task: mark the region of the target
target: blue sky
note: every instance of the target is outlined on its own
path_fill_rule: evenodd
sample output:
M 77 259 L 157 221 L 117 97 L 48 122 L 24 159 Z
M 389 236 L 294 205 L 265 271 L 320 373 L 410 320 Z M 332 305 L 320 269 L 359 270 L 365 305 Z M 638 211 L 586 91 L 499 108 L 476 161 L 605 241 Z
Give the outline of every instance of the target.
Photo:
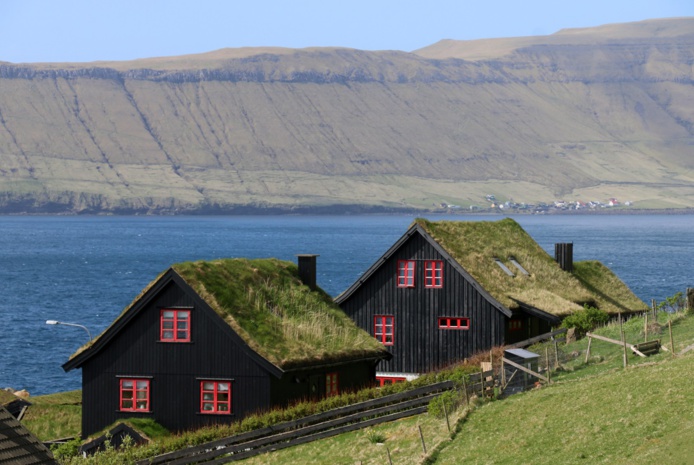
M 299 48 L 314 46 L 336 46 L 370 50 L 396 50 L 411 51 L 445 39 L 466 40 L 484 38 L 551 34 L 563 28 L 586 27 L 656 18 L 694 16 L 694 0 L 476 0 L 423 0 L 415 2 L 407 0 L 355 0 L 351 1 L 311 0 L 202 0 L 192 1 L 166 0 L 0 0 L 0 60 L 16 63 L 43 62 L 84 62 L 102 60 L 124 60 L 205 52 L 227 47 L 272 46 Z

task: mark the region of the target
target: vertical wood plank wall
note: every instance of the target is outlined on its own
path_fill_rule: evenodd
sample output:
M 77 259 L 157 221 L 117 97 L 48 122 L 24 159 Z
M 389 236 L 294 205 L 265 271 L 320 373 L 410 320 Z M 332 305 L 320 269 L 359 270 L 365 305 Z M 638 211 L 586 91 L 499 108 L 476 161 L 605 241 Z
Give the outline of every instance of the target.
M 191 343 L 159 343 L 159 312 L 161 308 L 178 306 L 193 307 L 193 300 L 176 285 L 171 282 L 153 302 L 122 330 L 100 353 L 89 359 L 83 368 L 83 436 L 87 436 L 120 419 L 131 417 L 152 417 L 166 428 L 174 431 L 214 423 L 235 421 L 253 411 L 268 407 L 270 402 L 270 374 L 263 370 L 233 342 L 220 324 L 221 318 L 211 311 L 195 307 L 191 311 Z M 232 388 L 233 415 L 200 415 L 200 378 L 206 378 L 233 379 Z M 119 412 L 119 377 L 151 377 L 150 397 L 152 413 Z
M 495 308 L 426 240 L 419 233 L 415 233 L 353 294 L 341 304 L 342 309 L 361 327 L 373 335 L 373 315 L 395 315 L 394 345 L 387 348 L 393 355 L 393 360 L 380 362 L 376 370 L 386 372 L 423 373 L 463 359 L 473 354 L 503 343 L 506 320 L 505 316 Z M 424 260 L 444 260 L 444 288 L 430 289 L 424 287 Z M 397 260 L 416 260 L 415 288 L 397 288 Z M 438 329 L 438 317 L 445 316 L 470 318 L 470 330 Z
M 354 390 L 373 383 L 375 374 L 373 361 L 355 360 L 320 368 L 306 368 L 285 373 L 279 379 L 253 358 L 236 341 L 240 339 L 223 319 L 172 281 L 98 353 L 87 360 L 83 367 L 83 407 L 82 436 L 86 437 L 119 420 L 132 417 L 152 418 L 171 431 L 191 429 L 211 424 L 236 422 L 251 413 L 311 397 L 309 378 L 319 381 L 315 398 L 325 396 L 325 373 L 338 373 L 340 391 Z M 200 383 L 201 379 L 232 380 L 232 415 L 213 415 L 200 413 Z M 191 343 L 159 342 L 160 309 L 183 306 L 191 309 Z M 119 380 L 123 377 L 150 379 L 150 412 L 119 412 Z

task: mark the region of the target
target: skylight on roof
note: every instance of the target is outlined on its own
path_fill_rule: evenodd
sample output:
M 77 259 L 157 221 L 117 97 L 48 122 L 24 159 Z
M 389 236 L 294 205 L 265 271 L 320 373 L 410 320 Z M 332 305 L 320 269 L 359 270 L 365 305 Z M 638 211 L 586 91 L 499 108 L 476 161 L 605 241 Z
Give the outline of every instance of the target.
M 500 259 L 496 258 L 494 258 L 495 261 L 498 266 L 508 275 L 512 277 L 514 277 L 514 275 L 511 271 Z
M 529 275 L 529 272 L 523 268 L 517 260 L 513 257 L 509 257 L 509 261 L 523 274 L 525 275 Z

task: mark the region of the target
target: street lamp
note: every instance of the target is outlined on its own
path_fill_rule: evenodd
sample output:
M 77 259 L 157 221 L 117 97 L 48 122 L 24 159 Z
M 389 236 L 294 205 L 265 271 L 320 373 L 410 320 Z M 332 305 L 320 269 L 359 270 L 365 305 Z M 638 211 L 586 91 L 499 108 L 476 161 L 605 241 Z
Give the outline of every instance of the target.
M 78 324 L 72 323 L 63 322 L 55 320 L 47 320 L 46 323 L 48 325 L 61 325 L 77 327 L 84 329 L 87 333 L 89 337 L 90 342 L 92 341 L 92 337 L 90 332 L 86 326 Z

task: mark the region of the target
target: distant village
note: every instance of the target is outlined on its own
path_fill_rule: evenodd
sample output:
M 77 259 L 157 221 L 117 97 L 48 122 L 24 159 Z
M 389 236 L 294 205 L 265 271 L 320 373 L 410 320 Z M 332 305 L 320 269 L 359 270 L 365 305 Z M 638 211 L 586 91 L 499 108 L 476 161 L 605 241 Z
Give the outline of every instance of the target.
M 621 202 L 615 198 L 611 198 L 604 202 L 596 200 L 585 202 L 580 200 L 572 201 L 557 200 L 548 203 L 542 202 L 535 204 L 531 204 L 523 202 L 518 203 L 511 200 L 503 202 L 496 199 L 495 195 L 489 194 L 485 197 L 487 204 L 482 206 L 478 205 L 471 205 L 468 210 L 476 212 L 489 212 L 500 211 L 539 214 L 553 213 L 561 211 L 571 211 L 582 210 L 586 211 L 606 209 L 616 207 L 632 207 L 632 201 Z M 444 203 L 440 203 L 440 207 L 449 210 L 466 210 L 462 206 Z

